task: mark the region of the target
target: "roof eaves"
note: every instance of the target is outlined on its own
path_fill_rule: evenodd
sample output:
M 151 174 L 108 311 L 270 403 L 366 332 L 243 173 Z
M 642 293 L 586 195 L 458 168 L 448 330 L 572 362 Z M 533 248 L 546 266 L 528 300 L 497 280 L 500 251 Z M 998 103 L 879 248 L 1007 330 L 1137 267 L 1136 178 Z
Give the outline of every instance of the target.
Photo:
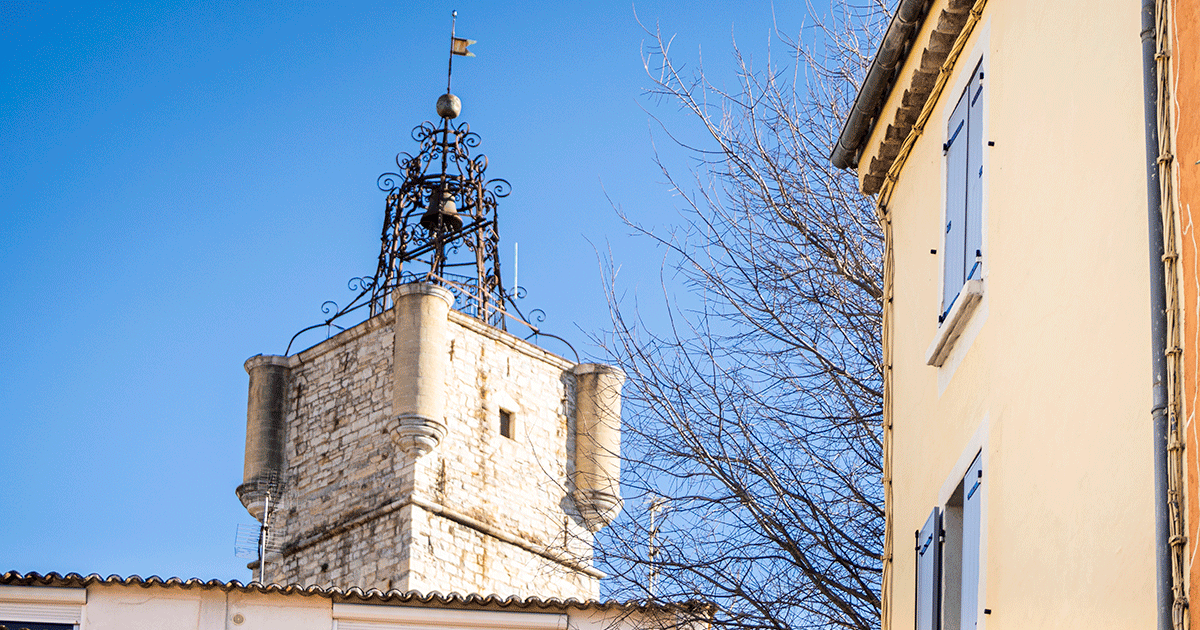
M 912 25 L 910 30 L 902 30 L 888 43 L 894 29 L 890 25 L 876 60 L 856 99 L 831 158 L 838 168 L 854 167 L 859 170 L 862 192 L 873 195 L 880 190 L 890 168 L 932 93 L 943 65 L 967 21 L 975 0 L 947 0 L 919 54 L 919 61 L 910 76 L 902 82 L 901 71 L 905 60 L 917 55 L 916 40 L 930 6 L 923 6 L 917 19 L 903 14 L 909 2 L 918 3 L 924 0 L 902 0 L 892 24 L 902 18 Z M 866 143 L 875 134 L 874 129 L 881 123 L 887 123 L 886 131 L 881 138 L 878 149 L 864 173 L 860 163 L 862 156 L 867 153 Z M 904 92 L 895 109 L 890 115 L 882 110 L 894 91 L 903 86 Z M 892 66 L 880 64 L 881 58 Z
M 53 572 L 43 575 L 35 572 L 23 573 L 11 571 L 0 575 L 0 584 L 22 586 L 81 587 L 104 585 L 216 590 L 249 593 L 267 593 L 309 597 L 326 597 L 336 602 L 371 603 L 386 603 L 417 606 L 472 609 L 565 610 L 569 609 L 638 612 L 676 612 L 702 614 L 712 610 L 712 604 L 692 600 L 675 603 L 655 602 L 646 600 L 616 601 L 587 600 L 469 594 L 389 590 L 332 587 L 268 584 L 253 582 L 244 584 L 237 580 L 225 581 L 213 579 L 207 581 L 196 578 L 185 579 L 174 577 L 164 579 L 158 576 L 143 578 L 137 575 L 125 577 L 114 575 L 103 577 L 98 574 L 83 575 L 76 573 L 60 574 Z
M 927 13 L 931 0 L 900 0 L 875 55 L 843 126 L 830 158 L 836 168 L 857 167 L 863 144 L 869 136 L 879 112 L 894 86 L 900 69 Z

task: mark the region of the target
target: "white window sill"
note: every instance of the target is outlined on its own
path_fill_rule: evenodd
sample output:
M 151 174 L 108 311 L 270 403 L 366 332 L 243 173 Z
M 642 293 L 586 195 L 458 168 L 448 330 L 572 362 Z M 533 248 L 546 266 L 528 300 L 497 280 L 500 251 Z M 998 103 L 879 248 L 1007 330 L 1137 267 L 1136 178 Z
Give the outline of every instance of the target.
M 927 365 L 938 367 L 942 366 L 956 342 L 963 332 L 970 317 L 979 305 L 983 292 L 983 281 L 978 279 L 973 279 L 966 282 L 951 308 L 939 326 L 933 341 L 926 353 Z

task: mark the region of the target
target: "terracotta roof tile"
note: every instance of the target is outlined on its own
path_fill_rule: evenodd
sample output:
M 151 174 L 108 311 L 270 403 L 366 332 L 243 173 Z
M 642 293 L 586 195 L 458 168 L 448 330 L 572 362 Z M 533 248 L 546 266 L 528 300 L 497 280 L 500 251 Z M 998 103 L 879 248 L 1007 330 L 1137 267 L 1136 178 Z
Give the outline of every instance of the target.
M 113 575 L 103 577 L 95 573 L 84 576 L 77 573 L 60 574 L 53 572 L 43 575 L 35 572 L 23 573 L 12 571 L 0 575 L 0 585 L 72 587 L 86 587 L 99 584 L 129 586 L 216 590 L 241 592 L 274 593 L 292 596 L 323 597 L 338 602 L 373 603 L 390 603 L 417 606 L 484 609 L 549 610 L 565 611 L 572 608 L 584 610 L 619 610 L 633 612 L 680 612 L 704 615 L 714 607 L 710 604 L 698 601 L 668 603 L 645 600 L 618 601 L 614 600 L 588 600 L 469 594 L 388 590 L 332 587 L 270 584 L 251 582 L 245 584 L 236 580 L 164 578 L 153 576 L 146 578 L 136 575 L 124 577 Z

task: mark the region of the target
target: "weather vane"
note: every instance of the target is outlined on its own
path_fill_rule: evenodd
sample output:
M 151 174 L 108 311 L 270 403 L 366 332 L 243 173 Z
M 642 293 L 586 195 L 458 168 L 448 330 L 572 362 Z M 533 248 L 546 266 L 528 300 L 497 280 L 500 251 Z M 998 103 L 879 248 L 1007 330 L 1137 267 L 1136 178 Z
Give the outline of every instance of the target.
M 415 154 L 399 153 L 396 158 L 397 171 L 381 174 L 376 184 L 386 194 L 385 211 L 377 269 L 372 277 L 351 278 L 348 288 L 359 293 L 344 309 L 329 301 L 321 309 L 331 317 L 297 333 L 289 343 L 287 353 L 298 336 L 318 327 L 345 329 L 337 322 L 350 313 L 367 307 L 372 318 L 391 307 L 391 293 L 402 284 L 421 281 L 442 286 L 454 293 L 456 309 L 495 327 L 507 330 L 508 319 L 528 327 L 535 334 L 566 341 L 542 331 L 517 308 L 515 300 L 525 295 L 522 288 L 506 291 L 502 283 L 497 210 L 498 200 L 510 194 L 510 184 L 502 178 L 486 179 L 487 156 L 471 152 L 480 145 L 480 137 L 465 123 L 452 123 L 461 113 L 461 100 L 450 91 L 454 55 L 474 57 L 467 47 L 477 42 L 455 36 L 457 11 L 452 12 L 450 60 L 447 75 L 447 91 L 435 102 L 440 123 L 427 121 L 412 129 L 411 136 L 421 146 Z M 539 324 L 545 317 L 539 309 L 531 313 Z
M 455 31 L 456 25 L 457 12 L 455 9 L 452 13 L 451 47 L 448 65 L 447 82 L 447 94 L 451 93 L 451 79 L 453 63 L 453 59 L 455 55 L 474 57 L 475 55 L 468 50 L 468 46 L 477 42 L 476 41 L 456 37 Z

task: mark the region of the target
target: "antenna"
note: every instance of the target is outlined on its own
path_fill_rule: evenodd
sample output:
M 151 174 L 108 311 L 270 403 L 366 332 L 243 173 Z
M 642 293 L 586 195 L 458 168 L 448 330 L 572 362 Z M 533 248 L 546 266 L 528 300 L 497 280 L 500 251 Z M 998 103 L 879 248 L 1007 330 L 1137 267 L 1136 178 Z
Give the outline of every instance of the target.
M 518 243 L 514 241 L 514 268 L 513 287 L 515 291 L 520 287 L 518 280 L 519 263 L 518 252 Z
M 259 582 L 265 584 L 267 550 L 271 531 L 271 523 L 273 519 L 272 490 L 273 489 L 269 488 L 265 497 L 264 516 L 261 526 L 259 540 Z
M 235 557 L 257 559 L 257 581 L 266 585 L 266 571 L 267 559 L 279 556 L 283 546 L 272 536 L 277 524 L 277 516 L 284 503 L 282 497 L 283 493 L 276 476 L 272 475 L 263 485 L 263 515 L 262 522 L 251 525 L 247 524 L 238 524 L 235 537 Z
M 236 557 L 252 560 L 257 559 L 258 550 L 261 527 L 260 523 L 248 524 L 243 524 L 239 523 L 236 528 L 235 543 L 234 552 Z
M 669 500 L 656 494 L 651 496 L 649 500 L 650 526 L 647 545 L 648 549 L 647 555 L 649 566 L 647 590 L 650 598 L 655 597 L 659 572 L 655 560 L 659 550 L 657 543 L 658 530 L 660 525 L 658 521 L 658 513 L 663 510 Z

